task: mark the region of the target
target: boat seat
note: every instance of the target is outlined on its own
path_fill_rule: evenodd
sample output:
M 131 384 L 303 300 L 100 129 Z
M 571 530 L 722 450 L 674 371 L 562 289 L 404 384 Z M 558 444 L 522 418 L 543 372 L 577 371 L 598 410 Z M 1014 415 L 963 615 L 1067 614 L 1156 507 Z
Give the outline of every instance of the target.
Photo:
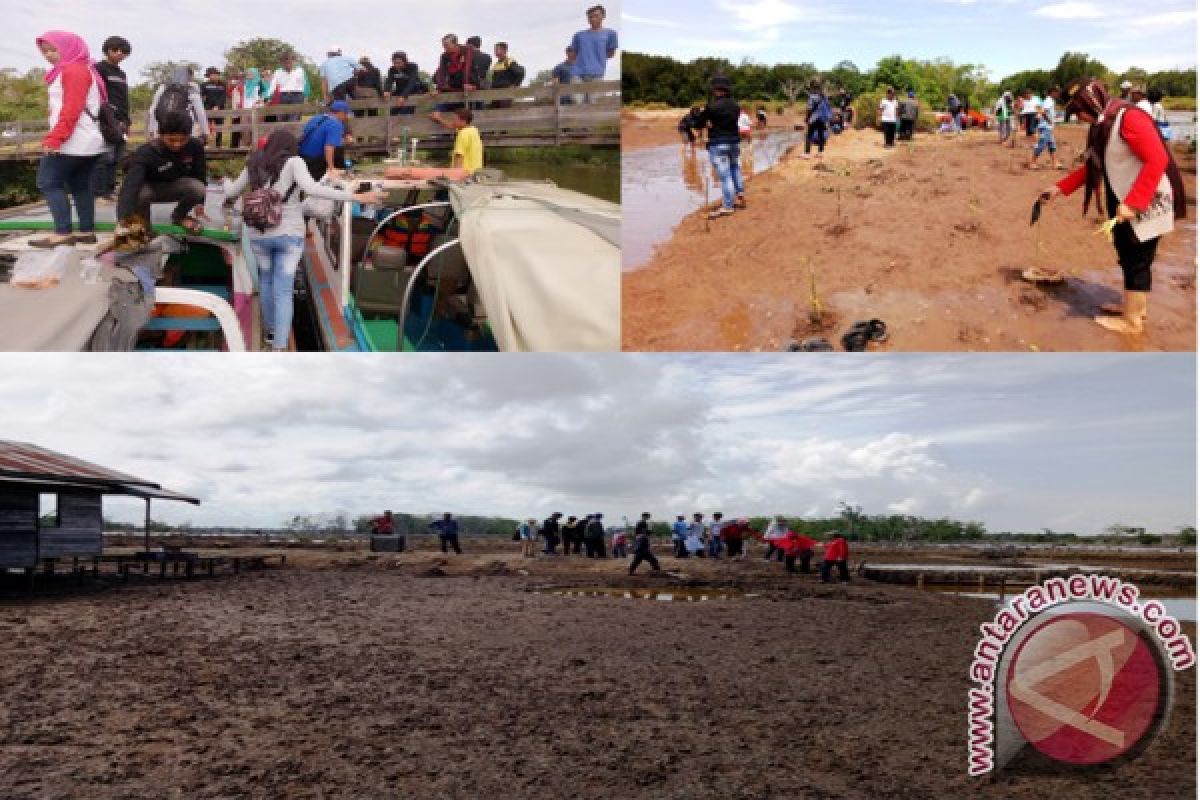
M 399 315 L 404 292 L 414 269 L 410 267 L 402 269 L 377 269 L 373 270 L 361 269 L 357 271 L 354 295 L 357 306 L 364 314 Z

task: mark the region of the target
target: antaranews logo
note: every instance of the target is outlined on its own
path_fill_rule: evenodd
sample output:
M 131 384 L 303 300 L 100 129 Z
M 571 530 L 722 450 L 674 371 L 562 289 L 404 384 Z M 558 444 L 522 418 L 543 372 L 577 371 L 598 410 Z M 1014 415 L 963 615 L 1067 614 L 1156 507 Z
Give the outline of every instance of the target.
M 1064 766 L 1083 767 L 1136 757 L 1154 738 L 1166 723 L 1173 689 L 1173 673 L 1195 665 L 1195 653 L 1179 622 L 1156 600 L 1141 602 L 1138 587 L 1113 577 L 1092 574 L 1049 579 L 1014 596 L 981 631 L 970 669 L 971 688 L 968 695 L 968 773 L 977 776 L 1007 768 L 1028 748 Z

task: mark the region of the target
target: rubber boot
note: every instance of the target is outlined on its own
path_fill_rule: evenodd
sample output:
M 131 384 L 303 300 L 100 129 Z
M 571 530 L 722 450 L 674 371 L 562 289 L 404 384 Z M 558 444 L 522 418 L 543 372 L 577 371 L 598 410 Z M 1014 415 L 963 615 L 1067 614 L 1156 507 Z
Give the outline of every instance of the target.
M 1147 315 L 1149 292 L 1127 290 L 1124 294 L 1124 312 L 1122 316 L 1114 317 L 1099 316 L 1094 319 L 1101 326 L 1112 331 L 1125 334 L 1141 334 L 1144 329 L 1144 323 Z

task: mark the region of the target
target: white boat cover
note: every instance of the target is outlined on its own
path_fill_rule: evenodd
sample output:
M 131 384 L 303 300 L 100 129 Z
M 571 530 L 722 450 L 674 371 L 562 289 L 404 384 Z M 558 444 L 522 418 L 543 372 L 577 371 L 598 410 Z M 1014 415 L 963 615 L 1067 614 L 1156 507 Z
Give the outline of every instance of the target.
M 543 352 L 614 351 L 620 348 L 620 210 L 618 205 L 544 182 L 505 182 L 492 185 L 484 183 L 448 184 L 451 200 L 458 216 L 461 245 L 500 350 L 507 352 Z

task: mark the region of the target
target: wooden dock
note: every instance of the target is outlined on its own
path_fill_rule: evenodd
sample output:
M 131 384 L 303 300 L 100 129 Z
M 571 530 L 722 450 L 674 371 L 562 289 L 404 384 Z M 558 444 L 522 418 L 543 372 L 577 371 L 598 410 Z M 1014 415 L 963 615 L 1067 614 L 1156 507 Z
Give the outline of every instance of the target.
M 1102 568 L 1057 565 L 983 566 L 930 564 L 901 566 L 878 563 L 872 564 L 863 563 L 858 569 L 858 574 L 867 579 L 883 583 L 917 586 L 948 586 L 977 587 L 983 592 L 985 587 L 1031 585 L 1053 578 L 1064 578 L 1078 574 L 1101 574 L 1138 585 L 1194 590 L 1196 585 L 1196 574 L 1191 572 L 1128 568 L 1115 565 Z
M 487 147 L 541 147 L 567 145 L 618 146 L 620 142 L 620 82 L 598 81 L 567 86 L 553 85 L 415 96 L 404 106 L 395 105 L 394 99 L 348 101 L 355 114 L 349 125 L 354 141 L 345 148 L 352 155 L 392 155 L 415 140 L 418 151 L 450 149 L 454 134 L 429 118 L 437 106 L 468 103 L 474 111 L 474 121 Z M 325 109 L 323 102 L 300 105 L 270 106 L 247 110 L 209 112 L 211 133 L 205 150 L 209 159 L 226 159 L 244 156 L 256 141 L 276 130 L 287 129 L 300 136 L 305 120 Z M 34 161 L 41 157 L 41 142 L 49 128 L 45 119 L 0 123 L 0 161 Z M 135 112 L 128 143 L 133 148 L 145 141 L 145 112 Z

